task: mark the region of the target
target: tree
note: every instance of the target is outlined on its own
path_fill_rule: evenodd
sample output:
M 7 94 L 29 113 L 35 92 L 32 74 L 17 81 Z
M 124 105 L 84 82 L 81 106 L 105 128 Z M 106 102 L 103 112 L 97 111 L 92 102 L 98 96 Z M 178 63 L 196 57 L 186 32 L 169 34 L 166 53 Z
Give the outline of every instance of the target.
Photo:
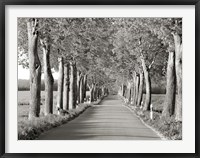
M 83 76 L 81 76 L 80 81 L 80 86 L 79 91 L 80 89 L 79 99 L 80 103 L 83 103 L 84 101 L 83 92 L 84 94 L 84 84 L 83 80 L 84 82 L 83 78 L 84 80 Z
M 50 49 L 49 40 L 47 36 L 46 38 L 42 39 L 40 39 L 41 45 L 42 45 L 43 53 L 43 61 L 44 69 L 43 67 L 44 74 L 45 90 L 45 112 L 44 110 L 45 115 L 52 114 L 53 112 L 53 85 L 54 81 L 51 70 L 50 61 Z
M 76 63 L 74 62 L 70 62 L 70 88 L 69 99 L 70 97 L 69 102 L 69 109 L 75 109 L 76 107 L 76 100 L 77 102 L 76 97 L 77 97 L 76 94 L 76 87 L 77 89 L 76 83 L 77 85 L 76 80 Z
M 175 64 L 176 62 L 176 71 L 177 87 L 177 92 L 178 92 L 176 100 L 175 117 L 176 121 L 182 121 L 182 43 L 180 35 L 179 36 L 177 32 L 175 33 L 173 33 L 174 40 L 175 44 L 175 49 L 176 59 Z
M 81 74 L 79 70 L 77 70 L 77 103 L 80 103 L 80 94 L 81 96 L 80 91 L 80 86 L 81 78 Z
M 84 75 L 83 80 L 83 90 L 82 95 L 83 93 L 82 99 L 85 99 L 86 98 L 87 84 L 87 75 Z
M 127 88 L 126 97 L 128 102 L 132 101 L 131 100 L 131 84 L 130 80 L 127 84 Z
M 150 110 L 151 96 L 151 83 L 149 73 L 149 69 L 151 68 L 147 68 L 145 61 L 143 56 L 141 56 L 141 60 L 143 69 L 144 72 L 146 89 L 145 102 L 143 109 L 146 110 Z
M 175 59 L 174 54 L 175 56 L 174 52 L 169 52 L 168 62 L 167 73 L 167 80 L 166 93 L 166 97 L 165 106 L 163 108 L 162 116 L 165 117 L 169 117 L 174 114 L 174 110 L 175 96 L 175 61 L 174 61 Z
M 138 78 L 140 78 L 139 82 L 139 86 L 138 95 L 137 106 L 141 106 L 141 103 L 143 95 L 143 85 L 144 79 L 144 75 L 143 71 L 140 71 L 139 75 L 140 77 Z
M 133 83 L 132 87 L 133 85 L 132 92 L 133 90 L 131 97 L 132 97 L 133 105 L 135 106 L 136 105 L 137 93 L 137 74 L 134 70 L 133 74 L 132 79 L 133 77 Z
M 138 105 L 137 101 L 138 99 L 139 87 L 140 77 L 138 73 L 136 74 L 136 78 L 135 89 L 136 87 L 135 92 L 135 96 L 134 105 Z
M 58 82 L 57 97 L 57 108 L 59 109 L 63 109 L 63 88 L 64 74 L 64 66 L 63 57 L 59 57 L 58 59 L 59 65 Z M 58 112 L 60 115 L 59 111 Z
M 70 89 L 69 84 L 70 86 L 69 77 L 69 69 L 70 71 L 69 63 L 66 63 L 64 66 L 64 78 L 63 93 L 63 108 L 64 110 L 68 110 L 69 108 L 69 93 Z
M 30 91 L 31 95 L 30 104 L 29 119 L 31 119 L 35 117 L 39 117 L 40 111 L 40 97 L 41 79 L 41 66 L 37 51 L 38 33 L 38 29 L 37 31 L 38 25 L 38 20 L 36 19 L 29 19 L 27 23 L 28 37 L 28 44 L 29 60 L 30 78 Z

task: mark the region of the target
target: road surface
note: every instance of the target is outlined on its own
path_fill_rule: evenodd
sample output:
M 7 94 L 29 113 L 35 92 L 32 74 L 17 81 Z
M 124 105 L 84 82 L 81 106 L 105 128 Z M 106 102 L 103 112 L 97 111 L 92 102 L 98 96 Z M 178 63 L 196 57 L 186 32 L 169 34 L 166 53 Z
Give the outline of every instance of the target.
M 138 118 L 133 112 L 123 105 L 122 101 L 116 96 L 109 96 L 103 100 L 100 105 L 96 105 L 87 109 L 85 112 L 78 117 L 68 123 L 50 130 L 40 135 L 39 140 L 160 140 L 161 138 L 153 131 L 142 123 Z

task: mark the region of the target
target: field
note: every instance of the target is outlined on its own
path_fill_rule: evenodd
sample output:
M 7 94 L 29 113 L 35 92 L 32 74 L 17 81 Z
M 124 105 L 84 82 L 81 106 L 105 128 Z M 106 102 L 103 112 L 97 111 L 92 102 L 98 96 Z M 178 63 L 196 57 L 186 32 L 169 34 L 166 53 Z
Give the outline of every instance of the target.
M 21 91 L 29 91 L 30 89 L 30 84 L 29 80 L 25 79 L 18 79 L 18 90 Z M 42 78 L 41 83 L 41 89 L 42 91 L 45 90 L 44 80 Z M 54 83 L 53 86 L 55 92 L 57 89 L 57 80 L 54 80 Z
M 162 112 L 165 100 L 165 94 L 153 94 L 152 96 L 152 100 L 153 110 L 158 112 L 161 113 Z M 144 94 L 143 101 L 145 96 Z
M 29 105 L 30 95 L 29 91 L 18 91 L 18 118 L 21 119 L 27 119 L 28 117 Z M 152 102 L 154 110 L 160 112 L 162 111 L 162 108 L 164 103 L 165 95 L 163 94 L 153 94 L 152 97 Z M 43 115 L 43 111 L 45 95 L 44 91 L 41 91 L 41 115 Z M 56 111 L 56 97 L 57 93 L 55 90 L 53 94 L 54 109 L 53 110 L 55 115 Z M 145 93 L 143 96 L 143 103 L 145 98 Z
M 30 98 L 29 87 L 29 80 L 18 79 L 18 114 L 19 118 L 24 118 L 24 119 L 28 117 L 29 103 Z M 163 87 L 159 87 L 155 85 L 152 85 L 152 93 L 154 93 L 152 96 L 152 102 L 154 111 L 161 113 L 164 102 L 165 97 L 165 88 Z M 41 115 L 43 115 L 43 109 L 45 94 L 43 90 L 44 90 L 44 82 L 42 79 L 42 83 L 41 88 L 42 88 L 41 95 Z M 55 80 L 54 85 L 54 94 L 53 92 L 54 97 L 53 102 L 54 100 L 54 108 L 53 110 L 55 114 L 56 112 L 56 98 L 57 90 L 56 92 L 57 86 L 57 80 Z M 145 101 L 145 93 L 143 96 L 143 104 Z M 87 92 L 87 95 L 89 95 L 89 92 Z M 145 88 L 143 91 L 145 92 Z
M 30 92 L 28 91 L 18 91 L 18 118 L 21 119 L 23 118 L 24 119 L 28 118 L 29 104 L 30 96 Z M 44 106 L 45 92 L 43 91 L 41 91 L 41 115 L 43 115 L 43 106 L 44 108 L 43 104 Z M 56 112 L 56 96 L 57 92 L 55 90 L 53 94 L 54 109 L 53 110 L 55 114 Z
M 28 118 L 29 104 L 30 96 L 30 92 L 28 91 L 18 91 L 18 119 L 26 119 Z M 40 115 L 42 116 L 44 115 L 43 111 L 44 105 L 43 107 L 45 100 L 45 92 L 43 91 L 41 91 L 41 110 Z M 54 91 L 53 94 L 53 113 L 56 114 L 56 103 L 57 91 Z M 89 95 L 89 92 L 87 92 L 87 95 Z

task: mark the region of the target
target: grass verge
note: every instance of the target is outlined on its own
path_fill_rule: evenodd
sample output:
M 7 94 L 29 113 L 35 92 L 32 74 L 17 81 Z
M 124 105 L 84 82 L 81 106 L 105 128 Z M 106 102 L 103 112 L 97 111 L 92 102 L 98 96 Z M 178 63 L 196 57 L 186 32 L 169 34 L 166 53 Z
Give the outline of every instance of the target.
M 182 140 L 182 122 L 176 122 L 174 116 L 173 116 L 169 118 L 165 118 L 165 119 L 161 117 L 161 113 L 155 112 L 153 112 L 153 120 L 151 120 L 150 116 L 150 112 L 148 111 L 144 111 L 139 108 L 135 107 L 136 108 L 132 108 L 135 112 L 138 117 L 145 123 L 151 127 L 157 132 L 161 135 L 164 136 L 165 139 L 170 140 Z
M 93 105 L 98 104 L 99 104 L 101 100 L 99 100 L 95 102 L 90 104 L 79 104 L 79 106 L 75 109 L 69 110 L 69 113 L 64 116 L 59 115 L 55 114 L 44 116 L 30 120 L 26 119 L 20 119 L 20 121 L 18 123 L 18 140 L 33 140 L 38 138 L 40 134 L 46 131 L 61 125 L 64 124 L 77 117 L 82 113 L 88 108 Z

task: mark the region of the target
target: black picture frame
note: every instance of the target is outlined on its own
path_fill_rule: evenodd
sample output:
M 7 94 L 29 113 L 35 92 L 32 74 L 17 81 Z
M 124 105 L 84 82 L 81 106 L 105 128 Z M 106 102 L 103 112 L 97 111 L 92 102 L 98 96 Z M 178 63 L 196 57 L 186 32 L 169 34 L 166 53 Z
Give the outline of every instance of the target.
M 118 157 L 123 158 L 131 158 L 135 157 L 139 158 L 152 157 L 163 157 L 184 158 L 182 157 L 189 158 L 195 158 L 200 157 L 199 151 L 200 149 L 199 145 L 200 139 L 199 135 L 200 131 L 199 129 L 200 125 L 200 120 L 199 113 L 200 115 L 199 100 L 199 91 L 200 87 L 199 84 L 199 76 L 200 58 L 199 54 L 200 52 L 200 0 L 114 0 L 116 1 L 108 0 L 50 0 L 1 0 L 0 5 L 0 50 L 1 48 L 0 57 L 0 157 L 11 157 L 16 158 L 23 157 L 30 158 L 34 157 L 41 158 L 52 157 L 50 158 L 56 157 L 54 158 L 62 157 L 77 158 L 81 157 L 94 158 L 109 158 L 113 157 L 118 158 Z M 5 105 L 6 91 L 5 86 L 6 82 L 5 81 L 6 62 L 5 61 L 5 9 L 6 5 L 195 5 L 195 70 L 195 114 L 195 139 L 196 137 L 195 146 L 195 153 L 126 153 L 128 154 L 122 153 L 121 154 L 115 153 L 97 153 L 93 154 L 89 153 L 85 154 L 81 153 L 70 153 L 66 154 L 62 153 L 56 154 L 58 153 L 27 153 L 29 154 L 21 153 L 5 153 Z

